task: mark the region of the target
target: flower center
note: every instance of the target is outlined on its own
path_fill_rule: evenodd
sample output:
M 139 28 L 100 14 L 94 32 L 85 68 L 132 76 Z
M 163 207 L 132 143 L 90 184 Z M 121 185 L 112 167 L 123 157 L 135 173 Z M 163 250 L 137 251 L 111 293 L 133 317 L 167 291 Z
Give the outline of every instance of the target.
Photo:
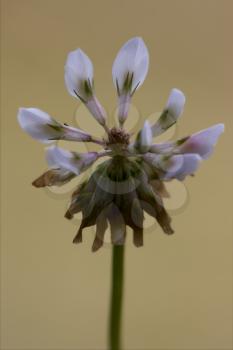
M 130 140 L 130 134 L 128 133 L 123 129 L 115 127 L 113 127 L 110 131 L 108 135 L 108 139 L 106 142 L 107 148 L 111 149 L 113 151 L 118 154 L 120 154 L 125 151 L 125 150 L 129 144 Z

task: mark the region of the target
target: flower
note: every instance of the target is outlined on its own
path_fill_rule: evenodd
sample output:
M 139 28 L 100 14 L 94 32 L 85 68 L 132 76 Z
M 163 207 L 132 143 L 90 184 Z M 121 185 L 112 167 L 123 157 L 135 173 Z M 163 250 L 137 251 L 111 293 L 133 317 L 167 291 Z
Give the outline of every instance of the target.
M 56 121 L 46 113 L 38 109 L 34 108 L 20 108 L 18 114 L 18 120 L 21 127 L 32 137 L 43 143 L 50 143 L 56 140 L 83 141 L 92 141 L 92 138 L 90 134 L 79 129 L 75 128 L 69 126 Z
M 57 167 L 57 166 L 62 169 L 69 171 L 77 175 L 78 175 L 89 167 L 96 161 L 98 157 L 98 153 L 96 152 L 90 152 L 83 154 L 82 154 L 75 152 L 71 152 L 61 148 L 53 146 L 52 146 L 47 149 L 47 154 L 46 156 L 48 164 L 52 167 Z
M 118 53 L 115 60 L 113 64 L 112 71 L 113 81 L 118 93 L 119 101 L 119 107 L 118 114 L 120 125 L 124 126 L 123 125 L 127 117 L 128 112 L 131 98 L 135 92 L 145 80 L 148 71 L 149 65 L 149 56 L 148 51 L 142 39 L 143 38 L 135 37 L 125 43 Z
M 184 180 L 187 175 L 192 175 L 198 168 L 200 164 L 202 159 L 199 155 L 194 153 L 174 155 L 173 156 L 161 155 L 157 155 L 150 153 L 148 153 L 142 158 L 147 162 L 153 167 L 160 173 L 159 178 L 163 180 L 176 179 L 180 180 Z
M 80 99 L 86 106 L 92 114 L 97 121 L 103 126 L 105 126 L 106 120 L 106 113 L 104 109 L 98 100 L 95 95 L 94 89 L 94 85 L 93 66 L 91 61 L 87 55 L 80 49 L 78 49 L 69 53 L 67 59 L 65 66 L 65 82 L 68 92 L 73 96 Z
M 166 106 L 157 122 L 152 126 L 152 132 L 153 136 L 158 136 L 161 134 L 174 124 L 175 124 L 177 120 L 181 115 L 183 112 L 185 101 L 185 97 L 182 91 L 179 90 L 175 88 L 171 90 Z
M 132 149 L 133 152 L 138 151 L 141 153 L 146 153 L 149 149 L 152 143 L 152 129 L 148 121 L 145 121 L 145 122 L 142 129 L 138 132 L 135 142 L 133 144 L 129 146 L 129 149 Z
M 71 52 L 68 56 L 65 68 L 65 81 L 68 92 L 73 96 L 81 100 L 104 129 L 105 133 L 102 139 L 93 136 L 87 132 L 57 121 L 46 113 L 36 108 L 20 108 L 18 114 L 18 121 L 23 130 L 35 139 L 43 143 L 52 143 L 56 140 L 65 140 L 96 143 L 102 146 L 102 151 L 82 153 L 68 151 L 53 144 L 46 149 L 46 159 L 48 163 L 48 170 L 32 183 L 35 187 L 60 186 L 70 181 L 92 166 L 98 158 L 107 157 L 92 173 L 90 177 L 76 188 L 72 196 L 69 207 L 65 214 L 66 219 L 72 219 L 75 214 L 82 212 L 82 221 L 73 242 L 78 243 L 82 241 L 82 233 L 85 227 L 96 225 L 96 234 L 93 244 L 92 250 L 96 251 L 103 245 L 105 232 L 109 222 L 111 233 L 112 242 L 115 246 L 124 244 L 126 235 L 126 225 L 133 229 L 133 242 L 138 247 L 143 245 L 143 224 L 145 212 L 155 218 L 166 234 L 172 234 L 171 219 L 163 206 L 163 197 L 169 196 L 165 186 L 166 181 L 176 180 L 184 181 L 186 177 L 194 174 L 204 160 L 209 158 L 220 136 L 224 130 L 224 124 L 218 124 L 194 134 L 175 141 L 153 144 L 153 137 L 158 136 L 170 127 L 175 124 L 183 112 L 185 101 L 184 93 L 177 89 L 172 89 L 165 107 L 158 120 L 152 126 L 147 120 L 132 142 L 132 135 L 124 129 L 124 123 L 127 117 L 130 100 L 135 92 L 143 82 L 147 74 L 149 63 L 149 56 L 147 48 L 141 38 L 132 38 L 120 50 L 114 62 L 112 71 L 113 79 L 118 95 L 119 117 L 119 125 L 109 128 L 106 123 L 106 114 L 95 94 L 93 80 L 93 66 L 87 55 L 80 49 Z
M 180 141 L 179 140 L 176 144 L 176 152 L 179 153 L 195 153 L 199 154 L 202 158 L 203 159 L 208 159 L 212 153 L 220 135 L 224 132 L 224 124 L 217 124 L 207 129 L 201 131 L 194 134 L 189 137 L 185 138 L 184 142 Z

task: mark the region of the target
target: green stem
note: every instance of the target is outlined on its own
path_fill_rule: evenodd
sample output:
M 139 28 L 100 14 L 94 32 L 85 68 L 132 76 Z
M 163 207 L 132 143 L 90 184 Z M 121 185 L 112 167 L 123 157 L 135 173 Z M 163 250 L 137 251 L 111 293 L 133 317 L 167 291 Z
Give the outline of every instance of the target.
M 124 268 L 124 245 L 113 245 L 112 258 L 112 285 L 111 296 L 110 313 L 109 336 L 109 350 L 121 350 L 121 322 L 122 310 L 123 290 Z

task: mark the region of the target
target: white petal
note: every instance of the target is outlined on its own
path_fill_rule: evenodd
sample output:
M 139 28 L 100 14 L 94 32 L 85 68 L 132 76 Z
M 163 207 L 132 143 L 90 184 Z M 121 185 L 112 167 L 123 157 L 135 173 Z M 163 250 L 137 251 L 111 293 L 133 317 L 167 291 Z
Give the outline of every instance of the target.
M 166 172 L 164 179 L 166 180 L 174 178 L 176 178 L 179 180 L 184 180 L 184 178 L 188 175 L 192 175 L 198 168 L 202 160 L 200 156 L 196 154 L 187 154 L 183 155 L 175 155 L 173 156 L 168 160 L 163 163 L 163 168 Z
M 153 144 L 151 145 L 149 151 L 152 153 L 161 154 L 165 154 L 169 153 L 173 150 L 174 146 L 174 142 L 161 142 L 163 143 Z
M 54 146 L 52 146 L 47 149 L 46 158 L 49 165 L 51 168 L 57 167 L 68 170 L 78 175 L 83 171 L 85 170 L 94 163 L 98 156 L 97 152 L 92 152 L 88 153 L 80 154 L 73 152 L 68 151 Z
M 79 129 L 68 126 L 60 123 L 51 117 L 46 113 L 38 109 L 34 108 L 20 108 L 18 114 L 18 120 L 20 125 L 23 130 L 27 132 L 30 136 L 39 141 L 43 143 L 50 143 L 54 141 L 59 139 L 75 141 L 91 141 L 91 135 Z
M 84 99 L 82 88 L 84 81 L 90 81 L 92 84 L 93 78 L 93 66 L 91 61 L 87 55 L 80 49 L 78 49 L 69 53 L 67 59 L 65 66 L 65 83 L 68 91 L 72 96 L 77 97 L 74 91 L 76 91 Z
M 207 159 L 212 154 L 214 146 L 215 146 L 220 136 L 224 131 L 224 124 L 217 124 L 209 128 L 203 130 L 190 136 L 184 143 L 176 148 L 176 150 L 180 153 L 196 153 L 200 155 L 203 159 Z
M 183 167 L 184 163 L 184 157 L 179 155 L 175 156 L 170 157 L 168 160 L 163 160 L 160 165 L 162 169 L 166 172 L 166 178 L 170 178 L 175 176 L 176 174 L 180 172 Z
M 154 154 L 148 153 L 144 155 L 143 159 L 151 165 L 155 167 L 159 171 L 161 171 L 160 176 L 161 179 L 166 180 L 174 179 L 175 178 L 179 180 L 183 180 L 188 175 L 192 175 L 198 168 L 202 160 L 202 158 L 198 154 L 194 154 L 174 155 L 168 158 L 161 155 Z
M 137 37 L 131 39 L 125 43 L 118 53 L 115 60 L 113 64 L 112 71 L 113 81 L 116 87 L 118 86 L 120 91 L 122 90 L 127 74 L 133 74 L 133 79 L 130 93 L 137 87 L 139 87 L 144 81 L 146 77 L 148 71 L 149 63 L 149 54 L 144 42 L 141 38 Z
M 185 98 L 184 93 L 177 89 L 172 89 L 169 96 L 166 106 L 157 122 L 152 126 L 152 132 L 153 136 L 158 136 L 160 135 L 173 125 L 181 115 L 183 111 L 185 102 Z
M 179 119 L 178 118 L 183 112 L 184 107 L 185 103 L 185 96 L 182 91 L 179 90 L 174 88 L 174 89 L 171 90 L 166 106 L 166 108 L 170 114 L 174 117 L 175 120 Z
M 123 125 L 127 118 L 129 112 L 130 106 L 130 104 L 131 98 L 129 94 L 122 94 L 124 95 L 120 95 L 118 101 L 118 117 L 120 125 L 123 126 Z
M 48 164 L 50 168 L 60 168 L 64 170 L 68 170 L 67 166 L 64 166 L 64 158 L 66 162 L 67 162 L 73 158 L 72 152 L 70 152 L 61 148 L 59 148 L 55 146 L 50 146 L 52 147 L 48 147 L 46 151 L 46 159 Z M 71 171 L 74 173 L 75 173 L 73 170 Z
M 98 100 L 95 96 L 92 96 L 86 103 L 85 105 L 94 117 L 99 123 L 100 125 L 104 126 L 106 122 L 106 113 L 104 109 Z
M 136 147 L 140 152 L 144 153 L 148 151 L 151 145 L 152 141 L 152 133 L 150 125 L 148 121 L 145 121 L 144 125 L 142 129 L 139 133 L 138 135 L 138 139 L 136 141 Z
M 83 130 L 66 125 L 61 125 L 62 130 L 61 131 L 60 139 L 64 140 L 73 141 L 90 141 L 92 140 L 92 136 L 88 133 L 83 131 Z
M 18 114 L 17 118 L 20 125 L 23 130 L 27 132 L 30 136 L 44 143 L 50 143 L 54 141 L 50 139 L 56 138 L 59 134 L 59 130 L 60 124 L 58 123 L 46 113 L 38 109 L 34 108 L 20 108 Z

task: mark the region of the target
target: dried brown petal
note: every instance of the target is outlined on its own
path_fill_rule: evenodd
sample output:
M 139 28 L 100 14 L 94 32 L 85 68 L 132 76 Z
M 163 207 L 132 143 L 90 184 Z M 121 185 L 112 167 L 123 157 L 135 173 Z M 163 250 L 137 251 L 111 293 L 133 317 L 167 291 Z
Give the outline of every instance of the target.
M 75 174 L 68 171 L 65 171 L 61 169 L 51 169 L 42 174 L 42 175 L 32 182 L 32 185 L 38 188 L 48 186 L 60 186 L 68 182 L 76 176 Z
M 133 241 L 136 247 L 143 246 L 143 230 L 144 210 L 156 219 L 166 234 L 174 233 L 170 225 L 171 220 L 164 208 L 161 195 L 164 191 L 163 184 L 156 178 L 156 174 L 152 174 L 152 180 L 142 166 L 142 162 L 133 160 L 129 160 L 121 156 L 117 156 L 113 159 L 102 163 L 92 175 L 88 181 L 77 188 L 73 194 L 70 206 L 65 216 L 71 219 L 75 213 L 82 212 L 82 221 L 78 232 L 73 241 L 74 243 L 78 243 L 82 241 L 82 232 L 84 228 L 96 225 L 96 234 L 91 251 L 96 251 L 103 245 L 105 232 L 107 228 L 107 220 L 110 224 L 112 244 L 117 245 L 121 245 L 125 243 L 126 233 L 126 225 L 132 228 L 133 232 Z M 149 178 L 152 183 L 149 183 Z
M 136 247 L 140 247 L 143 246 L 143 229 L 141 228 L 135 228 L 133 231 L 133 242 Z
M 83 207 L 88 206 L 91 200 L 92 194 L 90 193 L 80 193 L 80 194 L 76 196 L 78 197 L 73 199 L 68 209 L 65 214 L 65 217 L 68 219 L 72 219 L 74 215 L 82 211 Z
M 166 211 L 163 205 L 161 197 L 160 197 L 154 193 L 151 187 L 147 182 L 146 184 L 146 178 L 145 174 L 141 177 L 141 181 L 137 189 L 137 193 L 140 200 L 142 200 L 142 205 L 144 210 L 150 215 L 156 218 L 157 221 L 163 230 L 166 234 L 170 234 L 174 233 L 174 232 L 170 225 L 171 219 L 167 212 Z
M 80 227 L 76 235 L 73 240 L 73 243 L 77 244 L 82 242 L 82 228 Z
M 101 248 L 104 242 L 104 235 L 106 231 L 108 226 L 107 224 L 106 213 L 104 209 L 101 214 L 99 216 L 96 221 L 96 234 L 92 247 L 92 251 L 95 252 Z
M 123 217 L 125 221 L 125 224 L 132 228 L 133 232 L 133 239 L 134 243 L 137 247 L 143 245 L 143 223 L 144 217 L 142 208 L 139 200 L 137 196 L 136 190 L 135 190 L 128 193 L 122 195 L 118 197 L 116 201 L 122 213 Z M 132 178 L 131 181 L 133 181 Z
M 111 204 L 108 209 L 108 214 L 107 214 L 110 225 L 112 243 L 115 245 L 123 245 L 125 241 L 126 232 L 126 228 L 123 216 L 117 206 L 113 204 Z
M 167 190 L 165 185 L 162 181 L 158 180 L 151 180 L 150 183 L 152 187 L 156 194 L 157 192 L 161 197 L 165 198 L 169 198 L 170 196 L 169 192 Z

